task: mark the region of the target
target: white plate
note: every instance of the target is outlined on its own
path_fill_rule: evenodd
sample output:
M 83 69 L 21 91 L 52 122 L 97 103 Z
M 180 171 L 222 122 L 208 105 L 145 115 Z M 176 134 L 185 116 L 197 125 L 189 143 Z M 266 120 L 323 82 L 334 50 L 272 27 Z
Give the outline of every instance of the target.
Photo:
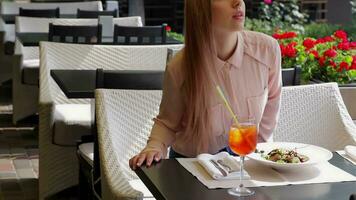
M 283 170 L 296 169 L 300 169 L 306 167 L 312 166 L 322 162 L 325 162 L 331 159 L 333 155 L 330 151 L 324 148 L 318 146 L 307 144 L 300 143 L 280 142 L 272 142 L 268 143 L 261 143 L 257 144 L 257 148 L 259 151 L 263 150 L 265 155 L 272 150 L 277 148 L 281 148 L 289 150 L 293 150 L 296 149 L 297 153 L 299 153 L 309 157 L 309 160 L 303 163 L 278 163 L 271 161 L 267 160 L 262 157 L 260 153 L 253 153 L 246 156 L 254 161 L 273 168 Z

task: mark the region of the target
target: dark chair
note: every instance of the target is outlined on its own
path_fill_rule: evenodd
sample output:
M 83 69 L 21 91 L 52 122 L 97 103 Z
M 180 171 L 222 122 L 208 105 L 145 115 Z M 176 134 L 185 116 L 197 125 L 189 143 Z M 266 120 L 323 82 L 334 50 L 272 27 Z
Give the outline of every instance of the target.
M 300 85 L 301 75 L 301 67 L 296 67 L 294 68 L 282 69 L 282 78 L 283 86 L 287 86 Z
M 24 9 L 20 7 L 19 10 L 19 16 L 34 17 L 51 18 L 59 18 L 60 16 L 60 12 L 59 8 L 53 9 Z
M 136 44 L 140 45 L 145 44 L 149 45 L 156 44 L 165 44 L 166 42 L 166 24 L 164 24 L 160 26 L 154 26 L 132 27 L 115 25 L 114 28 L 114 43 L 117 44 L 131 45 Z
M 55 25 L 51 24 L 49 24 L 49 36 L 48 40 L 50 41 L 54 41 L 66 43 L 101 43 L 102 33 L 102 27 L 100 24 L 97 26 L 75 26 L 59 25 Z M 59 41 L 54 39 L 58 38 L 59 36 Z M 67 39 L 72 37 L 72 40 Z
M 100 16 L 110 16 L 117 17 L 117 11 L 116 9 L 112 11 L 95 11 L 83 10 L 77 9 L 77 18 L 98 18 Z
M 97 69 L 96 74 L 96 88 L 115 89 L 123 89 L 146 90 L 161 90 L 163 83 L 164 71 L 142 70 L 117 70 L 111 71 L 109 70 Z M 87 191 L 94 191 L 99 197 L 101 193 L 101 186 L 100 181 L 95 181 L 100 179 L 100 164 L 97 138 L 96 123 L 94 126 L 94 133 L 93 138 L 89 139 L 87 135 L 82 138 L 82 142 L 90 142 L 90 140 L 94 141 L 94 157 L 93 166 L 84 158 L 80 151 L 78 151 L 79 163 L 80 168 L 79 175 L 80 199 L 87 199 L 89 195 Z

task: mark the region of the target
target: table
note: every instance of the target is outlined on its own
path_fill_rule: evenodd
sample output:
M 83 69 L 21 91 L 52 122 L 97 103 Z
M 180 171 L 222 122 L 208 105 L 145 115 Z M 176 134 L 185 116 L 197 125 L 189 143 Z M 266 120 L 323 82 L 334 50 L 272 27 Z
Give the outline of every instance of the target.
M 22 46 L 39 46 L 39 42 L 42 41 L 48 41 L 48 33 L 28 33 L 22 32 L 24 33 L 16 33 L 16 36 L 19 41 L 24 45 Z M 106 45 L 113 45 L 113 38 L 109 37 L 103 37 L 102 39 L 102 43 L 99 44 Z M 170 37 L 167 37 L 167 40 L 165 44 L 181 44 L 183 43 Z M 161 38 L 157 38 L 157 45 L 162 45 L 159 40 Z
M 151 192 L 157 200 L 197 200 L 213 200 L 222 199 L 226 200 L 239 199 L 228 194 L 226 189 L 216 189 L 210 190 L 197 179 L 174 159 L 167 159 L 155 164 L 151 168 L 146 168 L 145 166 L 138 168 L 135 172 Z M 284 186 L 262 187 L 253 188 L 256 192 L 256 194 L 249 198 L 240 198 L 243 199 L 266 200 L 285 199 L 302 200 L 300 199 L 317 200 L 349 200 L 351 194 L 356 192 L 356 182 L 341 182 L 339 183 L 310 184 L 304 185 L 292 185 Z M 336 153 L 333 153 L 333 157 L 329 162 L 334 165 L 355 176 L 356 176 L 356 166 L 355 166 Z
M 51 76 L 55 81 L 64 93 L 65 94 L 67 98 L 94 98 L 94 93 L 96 86 L 96 70 L 51 70 L 50 73 Z

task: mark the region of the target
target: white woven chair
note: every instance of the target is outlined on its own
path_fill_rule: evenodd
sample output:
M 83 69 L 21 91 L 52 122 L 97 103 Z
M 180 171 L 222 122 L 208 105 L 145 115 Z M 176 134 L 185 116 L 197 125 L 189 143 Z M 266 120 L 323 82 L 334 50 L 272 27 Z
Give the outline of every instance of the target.
M 42 42 L 40 46 L 40 98 L 39 113 L 40 117 L 39 134 L 40 164 L 39 162 L 40 174 L 40 179 L 39 183 L 40 193 L 40 199 L 78 183 L 78 164 L 76 155 L 75 140 L 80 138 L 84 134 L 89 134 L 91 121 L 90 117 L 90 107 L 88 99 L 67 99 L 50 75 L 50 69 L 84 69 L 92 69 L 101 68 L 106 69 L 157 70 L 164 70 L 166 65 L 167 48 L 173 47 L 178 45 L 131 46 L 90 45 L 66 44 L 60 43 Z M 77 119 L 72 119 L 68 117 L 71 113 Z M 67 147 L 55 145 L 52 141 L 58 144 L 67 145 Z M 77 110 L 86 114 L 80 115 L 76 113 Z M 78 127 L 73 130 L 73 126 Z
M 39 47 L 24 47 L 20 42 L 16 40 L 15 45 L 15 54 L 19 54 L 23 55 L 23 62 L 19 66 L 15 65 L 13 72 L 13 78 L 14 82 L 13 89 L 13 108 L 14 106 L 13 115 L 13 123 L 15 124 L 20 120 L 32 115 L 38 112 L 38 85 L 39 51 Z M 24 17 L 16 17 L 16 22 L 15 24 L 17 33 L 25 32 L 29 33 L 34 32 L 48 32 L 49 23 L 52 23 L 56 25 L 70 25 L 75 26 L 80 25 L 84 26 L 86 25 L 93 26 L 98 24 L 98 19 L 83 19 L 57 18 L 46 18 Z M 142 26 L 142 22 L 140 21 L 140 17 L 124 17 L 120 18 L 114 18 L 113 24 L 136 26 Z M 30 73 L 22 73 L 25 71 Z
M 34 71 L 38 72 L 39 64 L 39 47 L 28 47 L 23 46 L 21 42 L 16 39 L 15 44 L 15 55 L 22 55 L 22 62 L 14 66 L 12 71 L 13 85 L 12 92 L 13 98 L 13 123 L 16 124 L 20 120 L 32 115 L 38 112 L 38 73 L 27 73 L 25 76 L 24 70 L 28 68 L 30 72 Z M 54 18 L 46 18 L 24 17 L 16 17 L 15 25 L 16 29 L 16 33 L 22 33 L 41 32 L 45 33 L 49 31 L 48 30 L 49 23 L 53 22 Z M 31 80 L 32 84 L 24 84 L 23 81 L 26 80 Z
M 60 9 L 60 14 L 63 15 L 71 15 L 75 16 L 77 11 L 77 9 L 88 10 L 97 10 L 102 11 L 103 9 L 101 1 L 74 2 L 67 2 L 45 3 L 41 3 L 19 2 L 14 2 L 2 1 L 1 4 L 0 9 L 0 13 L 3 14 L 11 14 L 18 15 L 19 13 L 19 8 L 21 7 L 27 9 L 51 9 L 59 7 Z M 15 40 L 15 26 L 12 24 L 5 24 L 4 27 L 6 32 L 5 37 L 5 41 L 10 41 L 14 42 Z
M 102 3 L 101 1 L 97 1 L 75 2 L 57 2 L 53 3 L 49 2 L 43 3 L 19 2 L 18 2 L 2 1 L 0 10 L 1 14 L 19 14 L 19 8 L 32 9 L 54 9 L 58 7 L 60 10 L 60 14 L 64 14 L 69 15 L 73 14 L 74 16 L 77 12 L 77 9 L 88 10 L 95 10 L 102 11 L 103 9 Z
M 345 106 L 336 83 L 326 83 L 324 84 L 319 84 L 289 87 L 283 87 L 282 92 L 280 114 L 278 123 L 273 135 L 274 141 L 297 142 L 318 145 L 333 151 L 342 149 L 349 144 L 356 144 L 356 127 L 351 118 Z
M 153 124 L 153 119 L 158 113 L 162 92 L 157 90 L 152 91 L 132 90 L 116 90 L 100 89 L 96 91 L 96 107 L 98 136 L 100 159 L 102 191 L 102 199 L 140 199 L 153 198 L 147 189 L 130 168 L 128 164 L 129 159 L 141 151 L 145 146 Z
M 143 26 L 142 21 L 140 16 L 131 16 L 129 17 L 125 17 L 113 18 L 113 27 L 114 25 L 127 26 L 136 26 L 140 27 Z

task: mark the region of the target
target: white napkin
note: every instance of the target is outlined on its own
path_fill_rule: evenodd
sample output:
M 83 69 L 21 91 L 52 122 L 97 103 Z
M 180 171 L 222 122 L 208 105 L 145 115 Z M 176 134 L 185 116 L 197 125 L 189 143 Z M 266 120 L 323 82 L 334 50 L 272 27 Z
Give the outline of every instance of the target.
M 356 146 L 348 145 L 344 148 L 346 154 L 355 161 L 356 161 Z
M 240 177 L 240 166 L 237 160 L 226 152 L 221 152 L 219 153 L 214 155 L 208 154 L 201 154 L 197 156 L 197 159 L 200 165 L 202 165 L 204 169 L 208 172 L 211 177 L 216 180 L 226 180 L 239 179 Z M 244 170 L 243 173 L 243 179 L 246 180 L 251 178 L 249 174 Z M 213 164 L 211 160 L 212 160 L 216 163 L 217 163 L 220 168 L 220 170 Z M 222 170 L 223 170 L 228 174 L 225 177 L 221 171 Z

